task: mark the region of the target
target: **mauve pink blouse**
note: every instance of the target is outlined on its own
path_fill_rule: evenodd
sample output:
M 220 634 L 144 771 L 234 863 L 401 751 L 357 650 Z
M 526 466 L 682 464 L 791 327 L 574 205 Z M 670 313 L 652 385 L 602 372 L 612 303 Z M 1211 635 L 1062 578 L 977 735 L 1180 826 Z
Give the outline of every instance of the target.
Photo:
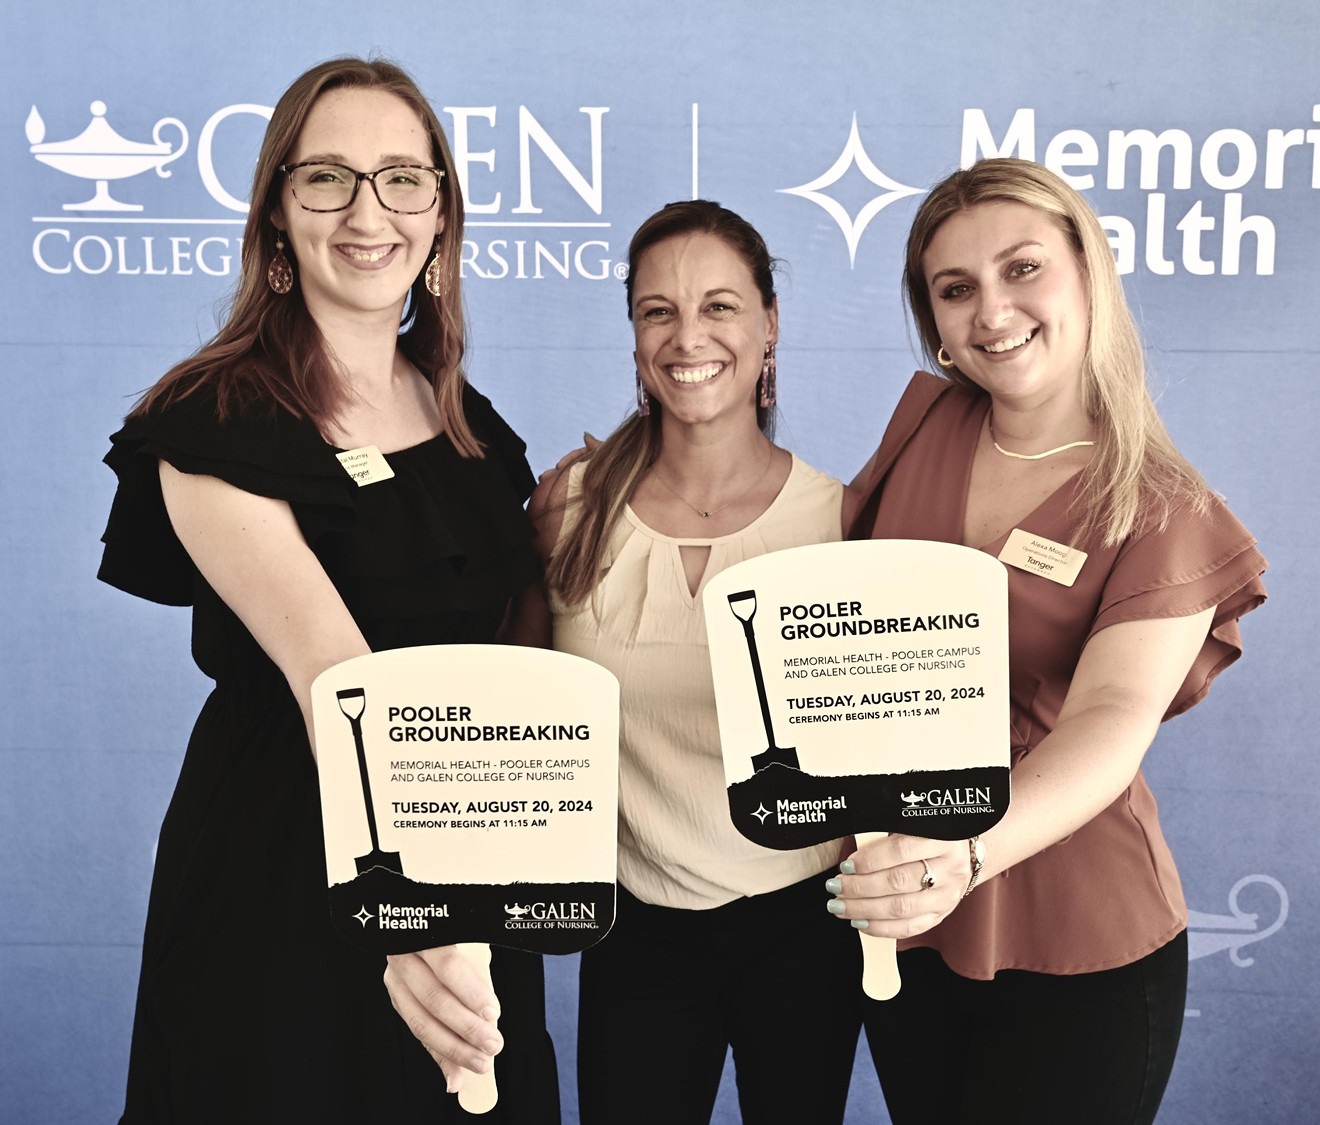
M 1251 536 L 1217 497 L 1211 496 L 1207 513 L 1177 512 L 1164 530 L 1134 534 L 1117 547 L 1091 550 L 1072 588 L 1008 566 L 1010 621 L 1010 708 L 1012 757 L 1015 766 L 1054 728 L 1083 646 L 1095 632 L 1118 622 L 1191 615 L 1215 605 L 1212 629 L 1164 718 L 1183 713 L 1205 695 L 1214 677 L 1242 654 L 1238 619 L 1264 601 L 1264 560 Z M 953 971 L 973 979 L 991 979 L 999 969 L 1022 969 L 1057 974 L 1089 972 L 1131 963 L 1175 937 L 1187 924 L 1187 910 L 1176 868 L 1159 826 L 1156 803 L 1142 773 L 1108 808 L 1074 834 L 982 884 L 936 928 L 900 946 L 936 948 Z M 931 374 L 918 371 L 902 398 L 880 449 L 870 493 L 851 537 L 895 537 L 961 542 L 971 462 L 990 399 L 962 390 Z M 1063 544 L 1070 541 L 1079 521 L 1068 511 L 1080 481 L 1075 476 L 1016 526 Z M 980 547 L 997 557 L 1008 535 Z

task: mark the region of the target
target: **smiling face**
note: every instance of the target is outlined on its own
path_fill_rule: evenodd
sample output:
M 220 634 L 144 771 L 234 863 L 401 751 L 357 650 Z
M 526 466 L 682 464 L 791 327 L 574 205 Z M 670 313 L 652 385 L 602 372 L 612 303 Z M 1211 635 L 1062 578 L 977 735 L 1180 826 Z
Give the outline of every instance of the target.
M 298 283 L 309 312 L 318 320 L 333 316 L 388 313 L 396 325 L 408 289 L 424 267 L 443 222 L 438 203 L 422 214 L 406 215 L 385 210 L 368 183 L 361 184 L 351 207 L 339 212 L 309 212 L 299 205 L 285 176 L 279 203 L 271 212 L 271 221 L 282 230 L 297 262 Z M 322 94 L 309 113 L 286 162 L 322 161 L 365 171 L 401 164 L 435 165 L 435 158 L 425 126 L 414 110 L 394 94 L 374 89 L 342 88 Z
M 777 306 L 765 308 L 751 270 L 740 254 L 720 237 L 705 232 L 681 235 L 656 243 L 644 252 L 632 276 L 633 310 L 637 369 L 649 393 L 661 403 L 664 418 L 689 424 L 700 424 L 727 417 L 746 418 L 755 426 L 757 385 L 767 344 L 777 341 Z
M 1047 214 L 1024 204 L 1009 201 L 983 203 L 954 213 L 938 227 L 920 261 L 941 343 L 960 371 L 996 398 L 1028 409 L 1063 394 L 1080 402 L 1090 317 L 1088 286 L 1078 256 L 1064 233 Z

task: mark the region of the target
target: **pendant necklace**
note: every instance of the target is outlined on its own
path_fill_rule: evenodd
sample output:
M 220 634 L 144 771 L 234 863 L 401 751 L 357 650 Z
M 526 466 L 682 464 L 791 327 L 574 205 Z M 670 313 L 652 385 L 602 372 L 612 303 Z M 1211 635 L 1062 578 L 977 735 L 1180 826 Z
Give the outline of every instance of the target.
M 732 499 L 715 509 L 702 509 L 693 504 L 684 497 L 660 475 L 658 468 L 653 468 L 652 475 L 663 487 L 703 519 L 707 519 L 744 499 L 761 481 L 767 473 L 773 458 L 773 444 L 768 443 L 766 461 L 761 471 L 749 486 Z

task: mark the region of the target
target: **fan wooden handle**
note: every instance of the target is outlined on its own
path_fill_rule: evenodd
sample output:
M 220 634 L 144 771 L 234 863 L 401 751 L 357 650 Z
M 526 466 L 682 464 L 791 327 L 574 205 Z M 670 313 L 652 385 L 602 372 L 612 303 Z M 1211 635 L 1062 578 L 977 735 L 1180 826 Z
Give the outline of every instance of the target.
M 901 983 L 896 961 L 896 943 L 894 939 L 870 935 L 865 931 L 859 930 L 863 959 L 862 987 L 866 995 L 874 1000 L 887 1000 L 892 998 L 900 991 Z M 876 839 L 883 838 L 887 833 L 857 833 L 856 838 L 859 848 Z
M 493 1060 L 491 1067 L 485 1074 L 466 1071 L 463 1083 L 457 1094 L 458 1101 L 464 1110 L 471 1114 L 483 1114 L 489 1112 L 497 1104 L 498 1096 L 494 1065 Z M 490 967 L 491 955 L 490 946 L 485 943 L 458 943 L 454 948 L 490 981 Z

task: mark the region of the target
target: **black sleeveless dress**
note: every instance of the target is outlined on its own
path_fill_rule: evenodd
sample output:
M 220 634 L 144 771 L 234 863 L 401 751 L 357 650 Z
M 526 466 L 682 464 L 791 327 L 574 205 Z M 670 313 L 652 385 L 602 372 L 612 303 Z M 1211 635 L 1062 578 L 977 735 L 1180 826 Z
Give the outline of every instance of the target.
M 330 921 L 316 773 L 300 711 L 283 675 L 197 571 L 173 533 L 160 493 L 157 460 L 289 503 L 301 529 L 372 648 L 492 641 L 510 597 L 538 575 L 524 503 L 534 484 L 522 443 L 483 396 L 467 387 L 463 406 L 487 456 L 463 459 L 444 435 L 387 457 L 396 477 L 362 488 L 353 483 L 313 425 L 286 414 L 217 420 L 214 400 L 204 388 L 150 418 L 132 420 L 114 437 L 106 462 L 119 476 L 99 578 L 123 590 L 160 603 L 193 606 L 193 659 L 216 684 L 196 723 L 160 837 L 148 915 L 123 1123 L 245 1124 L 482 1122 L 533 1125 L 560 1121 L 554 1052 L 545 1028 L 542 965 L 537 956 L 496 949 L 492 967 L 507 1048 L 496 1060 L 501 1099 L 494 1113 L 470 1119 L 444 1091 L 443 1074 L 394 1011 L 382 982 L 384 958 L 355 950 L 334 932 Z

